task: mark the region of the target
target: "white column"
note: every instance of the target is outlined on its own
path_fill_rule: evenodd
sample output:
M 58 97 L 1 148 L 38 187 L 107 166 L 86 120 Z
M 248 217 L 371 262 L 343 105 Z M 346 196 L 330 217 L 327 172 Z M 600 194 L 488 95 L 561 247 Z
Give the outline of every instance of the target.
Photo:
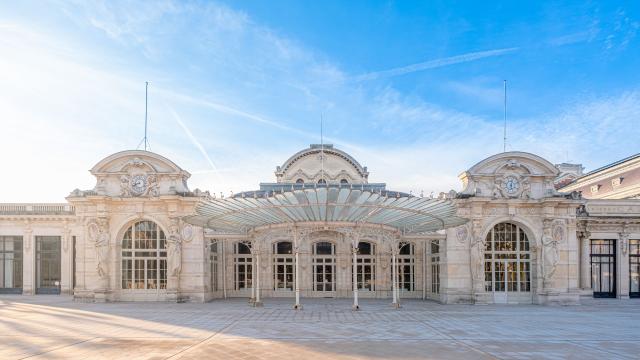
M 227 280 L 226 273 L 226 247 L 224 246 L 225 242 L 226 241 L 221 241 L 218 243 L 222 246 L 221 247 L 220 251 L 222 259 L 222 278 L 223 294 L 223 298 L 226 299 L 227 297 L 227 291 L 226 284 Z
M 354 302 L 352 308 L 354 310 L 359 310 L 358 297 L 357 271 L 357 252 L 358 248 L 357 245 L 357 241 L 354 242 L 355 245 L 352 245 L 353 259 L 353 268 L 352 272 L 353 278 L 353 292 Z
M 617 251 L 618 257 L 617 261 L 619 265 L 617 270 L 619 275 L 617 281 L 618 286 L 617 287 L 618 294 L 616 294 L 618 298 L 624 299 L 628 299 L 629 297 L 629 248 L 628 244 L 629 234 L 624 231 L 619 234 L 618 247 L 619 251 Z
M 395 248 L 392 252 L 392 304 L 394 307 L 398 307 L 397 294 L 397 274 L 396 257 L 396 253 Z
M 262 306 L 262 303 L 260 299 L 260 255 L 258 252 L 256 255 L 256 279 L 255 283 L 256 285 L 256 289 L 255 296 L 256 294 L 255 302 L 255 306 L 257 307 Z
M 255 250 L 252 245 L 251 251 L 252 257 L 252 264 L 251 262 L 252 268 L 252 272 L 251 276 L 252 278 L 251 297 L 249 301 L 251 304 L 255 303 L 256 285 L 256 276 L 257 270 L 256 272 L 257 264 L 257 258 Z
M 33 231 L 28 223 L 26 230 L 24 230 L 23 239 L 23 295 L 34 295 L 36 287 L 35 280 L 36 278 L 35 273 L 36 269 L 35 260 L 36 262 L 35 253 L 35 246 L 36 248 L 35 240 L 33 236 Z
M 302 310 L 302 305 L 300 304 L 300 300 L 299 279 L 299 252 L 297 247 L 296 245 L 295 260 L 295 271 L 294 275 L 295 279 L 295 304 L 294 309 L 298 310 Z
M 581 261 L 580 259 L 581 267 L 581 272 L 580 276 L 581 280 L 581 288 L 585 290 L 591 290 L 591 276 L 590 253 L 590 239 L 588 235 L 581 238 Z
M 299 310 L 303 309 L 300 303 L 299 275 L 299 243 L 298 232 L 294 227 L 293 236 L 293 243 L 295 254 L 294 264 L 295 268 L 294 274 L 295 288 L 295 302 L 294 309 Z
M 427 279 L 426 274 L 426 270 L 427 268 L 426 263 L 427 255 L 426 257 L 427 247 L 427 242 L 423 240 L 423 248 L 422 255 L 423 253 L 422 260 L 422 300 L 426 300 L 426 283 Z

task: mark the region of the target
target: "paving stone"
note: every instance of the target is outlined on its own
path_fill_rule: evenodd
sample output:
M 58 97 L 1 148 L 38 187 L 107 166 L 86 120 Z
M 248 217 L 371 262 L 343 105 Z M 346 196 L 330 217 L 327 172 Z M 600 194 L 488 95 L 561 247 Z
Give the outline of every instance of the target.
M 565 359 L 636 359 L 640 357 L 640 301 L 590 302 L 583 306 L 549 307 L 530 305 L 504 306 L 442 305 L 428 301 L 404 300 L 400 309 L 393 309 L 386 300 L 365 299 L 361 303 L 361 311 L 352 312 L 350 299 L 304 299 L 304 311 L 294 311 L 290 299 L 267 299 L 263 308 L 249 308 L 246 299 L 217 300 L 206 304 L 184 303 L 79 303 L 66 296 L 24 296 L 2 295 L 0 299 L 0 359 L 198 359 L 278 359 L 287 358 L 310 359 Z

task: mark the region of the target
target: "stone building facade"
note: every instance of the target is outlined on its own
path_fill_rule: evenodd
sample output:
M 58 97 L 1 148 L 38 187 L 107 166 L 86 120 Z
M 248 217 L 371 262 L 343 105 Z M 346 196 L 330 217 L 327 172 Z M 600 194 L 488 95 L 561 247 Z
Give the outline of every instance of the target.
M 205 191 L 188 189 L 189 173 L 163 156 L 146 151 L 124 151 L 106 157 L 90 170 L 97 180 L 93 190 L 73 190 L 64 204 L 0 204 L 0 293 L 42 294 L 51 293 L 71 294 L 80 301 L 207 301 L 218 298 L 245 297 L 257 305 L 263 297 L 291 297 L 299 307 L 306 297 L 363 297 L 390 298 L 396 306 L 403 298 L 430 299 L 444 303 L 501 303 L 578 304 L 583 297 L 640 297 L 640 199 L 619 197 L 635 197 L 633 173 L 637 159 L 633 157 L 583 176 L 580 165 L 564 164 L 557 166 L 534 154 L 508 151 L 486 158 L 461 174 L 462 188 L 421 202 L 415 196 L 387 190 L 385 183 L 368 183 L 369 171 L 350 155 L 330 145 L 310 145 L 287 160 L 275 170 L 275 182 L 260 183 L 260 189 L 233 195 L 237 202 L 223 202 Z M 224 205 L 251 203 L 274 204 L 273 211 L 290 211 L 275 200 L 295 195 L 352 194 L 358 192 L 379 200 L 377 207 L 358 221 L 324 215 L 324 220 L 276 224 L 253 228 L 237 233 L 191 220 L 204 203 Z M 381 212 L 404 202 L 436 207 L 450 205 L 462 223 L 443 223 L 440 231 L 408 231 L 388 216 L 389 222 L 372 221 Z M 584 193 L 597 181 L 615 182 L 617 176 L 626 191 L 592 200 Z M 259 209 L 241 216 L 277 216 Z

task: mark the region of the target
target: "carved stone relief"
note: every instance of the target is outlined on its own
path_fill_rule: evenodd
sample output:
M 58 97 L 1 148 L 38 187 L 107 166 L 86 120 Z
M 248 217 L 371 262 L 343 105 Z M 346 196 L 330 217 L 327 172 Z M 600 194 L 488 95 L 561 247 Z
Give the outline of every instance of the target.
M 172 276 L 177 276 L 181 273 L 182 267 L 182 238 L 178 230 L 179 228 L 177 219 L 172 219 L 169 228 L 169 234 L 167 238 L 167 256 L 169 275 Z
M 543 278 L 546 287 L 555 272 L 559 261 L 558 246 L 558 241 L 554 237 L 552 233 L 552 219 L 544 219 L 543 222 L 542 250 L 543 262 Z
M 96 260 L 96 270 L 99 277 L 104 279 L 108 278 L 109 270 L 110 235 L 108 227 L 108 219 L 104 218 L 98 218 L 97 220 L 93 220 L 87 224 L 87 233 L 89 240 L 93 243 Z

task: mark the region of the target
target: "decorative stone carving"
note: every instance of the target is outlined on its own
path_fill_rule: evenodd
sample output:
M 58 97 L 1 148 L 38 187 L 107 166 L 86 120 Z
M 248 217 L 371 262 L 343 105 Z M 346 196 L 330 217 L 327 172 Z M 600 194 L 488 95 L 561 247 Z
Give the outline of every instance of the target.
M 181 233 L 182 239 L 187 242 L 191 241 L 194 235 L 194 230 L 192 225 L 190 224 L 185 224 L 187 225 L 183 226 Z
M 158 179 L 157 175 L 153 174 L 152 174 L 147 177 L 147 183 L 148 187 L 147 191 L 147 195 L 151 196 L 156 197 L 159 195 L 158 184 Z
M 560 224 L 555 224 L 553 227 L 552 236 L 554 240 L 558 243 L 562 243 L 565 238 L 565 231 L 564 227 Z
M 626 224 L 625 223 L 622 228 L 622 230 L 619 234 L 620 244 L 620 248 L 622 255 L 627 255 L 629 248 L 629 246 L 628 242 L 630 234 L 628 233 L 626 228 L 627 228 Z
M 461 225 L 463 226 L 459 226 L 456 230 L 456 236 L 458 243 L 463 244 L 465 243 L 468 237 L 469 231 L 467 225 Z
M 182 267 L 182 238 L 178 230 L 178 219 L 172 219 L 171 224 L 169 228 L 169 234 L 167 238 L 168 262 L 168 268 L 170 276 L 177 276 L 181 273 Z
M 87 226 L 87 232 L 89 240 L 93 242 L 96 259 L 96 270 L 99 277 L 104 279 L 108 278 L 109 270 L 109 249 L 110 235 L 108 227 L 108 220 L 105 218 L 98 218 L 97 221 L 90 222 Z
M 470 266 L 472 279 L 475 284 L 481 284 L 484 280 L 484 252 L 486 245 L 486 239 L 482 235 L 482 222 L 479 218 L 472 221 L 472 233 L 473 233 L 470 246 Z M 474 285 L 479 288 L 479 285 Z
M 132 196 L 131 191 L 130 176 L 128 175 L 122 175 L 120 178 L 120 196 L 123 197 L 128 197 Z
M 559 261 L 558 246 L 558 241 L 555 240 L 552 234 L 552 219 L 544 219 L 543 222 L 542 253 L 543 259 L 543 277 L 545 284 L 551 279 L 556 270 Z
M 526 179 L 522 181 L 522 186 L 521 191 L 520 198 L 525 199 L 530 199 L 531 197 L 531 188 L 530 181 L 527 179 Z

